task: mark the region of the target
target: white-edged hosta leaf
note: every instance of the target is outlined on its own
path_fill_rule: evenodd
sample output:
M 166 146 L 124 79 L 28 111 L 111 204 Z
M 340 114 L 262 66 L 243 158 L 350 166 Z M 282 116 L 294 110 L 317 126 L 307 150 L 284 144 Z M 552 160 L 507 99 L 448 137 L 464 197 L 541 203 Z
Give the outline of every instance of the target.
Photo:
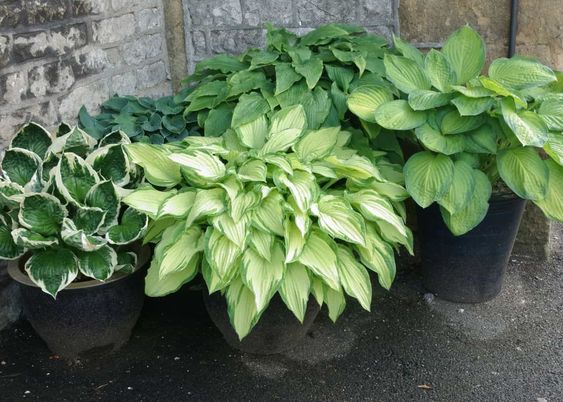
M 478 225 L 484 218 L 488 210 L 489 205 L 488 202 L 491 195 L 492 188 L 488 178 L 481 170 L 474 170 L 475 180 L 475 184 L 471 199 L 464 207 L 452 215 L 443 207 L 441 207 L 441 213 L 445 223 L 453 234 L 458 236 L 466 233 Z
M 438 202 L 443 207 L 452 214 L 455 214 L 466 206 L 473 196 L 476 183 L 475 170 L 467 163 L 462 160 L 454 161 L 453 179 L 450 188 Z
M 503 180 L 519 197 L 535 201 L 543 199 L 547 195 L 548 187 L 549 171 L 547 166 L 533 147 L 523 147 L 511 149 L 503 150 L 498 153 L 497 160 L 497 167 L 500 176 Z
M 2 170 L 9 180 L 22 186 L 25 186 L 37 177 L 38 174 L 41 174 L 41 159 L 34 153 L 25 149 L 19 148 L 12 148 L 5 151 L 2 163 Z
M 50 248 L 50 249 L 35 251 L 25 265 L 25 270 L 32 281 L 40 287 L 42 291 L 49 294 L 55 298 L 58 292 L 70 284 L 78 275 L 79 264 L 77 258 L 70 250 L 62 248 Z
M 176 219 L 181 219 L 186 218 L 195 200 L 196 192 L 191 190 L 175 194 L 170 197 L 165 199 L 160 206 L 155 219 L 159 219 L 167 217 L 172 217 Z
M 424 64 L 426 73 L 430 80 L 431 84 L 441 92 L 449 92 L 451 87 L 455 82 L 456 76 L 448 60 L 443 53 L 435 49 L 431 49 L 425 56 Z
M 504 120 L 516 136 L 522 145 L 526 146 L 543 147 L 548 138 L 548 128 L 542 119 L 537 113 L 530 111 L 517 112 L 513 100 L 508 98 L 502 100 L 501 105 L 502 115 Z
M 549 129 L 555 131 L 563 132 L 563 94 L 559 94 L 555 96 L 550 96 L 543 100 L 539 108 L 538 113 L 543 120 L 546 124 Z
M 461 116 L 476 116 L 481 114 L 489 110 L 495 103 L 494 98 L 490 97 L 474 98 L 463 95 L 459 95 L 453 99 L 452 99 L 451 103 L 455 105 L 458 111 Z
M 65 152 L 77 154 L 82 157 L 84 157 L 93 150 L 98 143 L 96 139 L 78 127 L 76 126 L 71 129 L 71 131 L 59 137 L 55 138 L 48 151 L 57 154 Z
M 100 139 L 98 143 L 98 147 L 104 147 L 109 145 L 118 144 L 129 144 L 132 142 L 127 135 L 121 130 L 117 130 L 110 133 L 106 135 L 101 139 Z
M 88 234 L 92 234 L 99 231 L 104 222 L 106 216 L 106 212 L 100 208 L 96 207 L 78 207 L 72 218 L 73 221 L 78 229 L 83 231 Z
M 58 240 L 56 237 L 52 236 L 47 237 L 28 229 L 23 228 L 19 228 L 13 230 L 11 234 L 14 241 L 17 246 L 22 247 L 26 249 L 40 249 L 50 247 L 58 244 Z
M 135 271 L 137 264 L 138 258 L 136 252 L 117 252 L 117 264 L 115 268 L 115 272 L 131 273 Z
M 229 285 L 225 293 L 228 309 L 228 314 L 232 325 L 240 340 L 241 340 L 248 335 L 258 320 L 260 315 L 255 303 L 255 297 L 251 290 L 243 284 L 240 278 L 236 278 Z
M 331 288 L 327 286 L 324 286 L 324 302 L 327 306 L 329 313 L 329 317 L 334 323 L 345 309 L 346 303 L 344 292 L 341 287 L 337 290 Z
M 133 242 L 141 237 L 144 233 L 148 224 L 148 217 L 144 214 L 132 208 L 127 208 L 120 219 L 120 224 L 112 226 L 106 233 L 106 239 L 110 244 L 121 245 L 125 245 Z
M 385 54 L 384 61 L 386 76 L 398 89 L 405 93 L 409 93 L 415 90 L 427 90 L 431 88 L 431 84 L 423 68 L 414 61 L 405 57 L 388 54 Z
M 84 252 L 86 251 L 74 251 L 79 261 L 79 268 L 81 273 L 86 276 L 101 281 L 107 280 L 113 273 L 117 264 L 117 254 L 113 248 L 107 245 L 105 245 L 94 251 Z
M 407 191 L 418 205 L 425 208 L 434 202 L 440 200 L 448 190 L 451 184 L 453 176 L 454 163 L 448 156 L 440 154 L 434 154 L 428 151 L 423 151 L 411 156 L 404 167 L 405 182 Z
M 237 174 L 241 181 L 250 182 L 266 182 L 266 177 L 267 169 L 266 165 L 263 161 L 259 160 L 250 160 L 244 163 L 238 170 Z
M 206 260 L 210 267 L 218 276 L 223 281 L 228 281 L 237 273 L 240 262 L 240 258 L 243 251 L 240 247 L 231 241 L 220 232 L 212 228 L 208 228 L 205 237 L 205 246 L 204 250 Z
M 549 172 L 548 190 L 544 198 L 535 202 L 542 210 L 547 217 L 559 221 L 563 221 L 563 167 L 551 160 L 544 161 L 548 168 Z
M 281 282 L 279 290 L 279 293 L 282 299 L 290 311 L 292 311 L 296 318 L 302 323 L 304 319 L 307 308 L 311 283 L 306 267 L 299 263 L 291 263 L 286 266 L 285 273 Z
M 315 274 L 320 278 L 330 287 L 334 289 L 340 289 L 340 283 L 337 266 L 336 246 L 333 240 L 318 230 L 313 230 L 310 234 L 300 255 L 298 261 L 309 268 Z
M 2 216 L 0 219 L 0 258 L 3 260 L 13 260 L 18 258 L 24 254 L 25 250 L 23 247 L 19 246 L 15 243 L 12 235 L 12 231 L 11 222 L 7 222 Z
M 378 124 L 385 128 L 392 130 L 409 130 L 420 126 L 426 122 L 427 118 L 427 113 L 424 111 L 415 111 L 411 108 L 406 100 L 394 100 L 380 106 L 375 112 L 375 119 Z
M 362 263 L 371 270 L 378 274 L 378 280 L 380 285 L 385 289 L 389 290 L 394 280 L 396 273 L 396 269 L 394 251 L 390 244 L 382 239 L 377 233 L 376 229 L 372 226 L 368 224 L 366 228 L 367 229 L 366 240 L 366 247 L 358 246 L 356 245 L 355 247 L 360 257 Z
M 178 184 L 182 179 L 180 171 L 180 165 L 174 162 L 168 157 L 169 152 L 165 147 L 148 144 L 140 143 L 125 145 L 125 149 L 132 161 L 143 168 L 145 176 L 150 183 L 157 186 L 168 187 Z
M 252 211 L 252 215 L 251 224 L 255 227 L 267 233 L 273 233 L 279 236 L 284 236 L 283 215 L 284 217 L 282 206 L 283 198 L 278 191 L 275 190 L 270 192 L 270 194 L 262 200 L 257 208 Z
M 338 266 L 339 277 L 345 292 L 352 297 L 356 298 L 360 304 L 365 310 L 370 311 L 371 307 L 372 289 L 369 275 L 365 267 L 358 262 L 350 249 L 344 246 L 339 245 L 337 248 Z
M 87 194 L 93 186 L 100 182 L 98 175 L 91 166 L 86 163 L 82 158 L 74 154 L 68 153 L 64 153 L 61 158 L 58 164 L 54 169 L 54 172 L 57 189 L 66 200 L 77 205 L 84 205 Z
M 443 116 L 440 126 L 441 132 L 446 135 L 465 133 L 473 130 L 481 126 L 484 121 L 483 116 L 461 116 L 457 110 L 452 110 Z
M 274 235 L 252 227 L 249 237 L 249 247 L 253 248 L 261 257 L 270 262 L 272 255 L 272 248 L 274 243 L 275 237 Z
M 145 185 L 136 189 L 122 199 L 122 202 L 156 220 L 156 218 L 165 201 L 176 195 L 176 190 L 162 191 L 157 190 L 149 185 Z
M 98 172 L 100 176 L 107 180 L 111 180 L 116 184 L 122 186 L 128 184 L 130 180 L 130 171 L 131 169 L 128 157 L 125 152 L 121 144 L 117 144 L 99 148 L 87 156 L 86 161 L 89 164 Z
M 159 265 L 155 258 L 152 261 L 145 278 L 145 294 L 150 297 L 161 297 L 177 291 L 181 286 L 195 277 L 198 271 L 200 256 L 199 254 L 193 258 L 185 268 L 180 271 L 173 272 L 163 277 L 159 277 Z
M 9 209 L 11 209 L 19 207 L 20 203 L 23 199 L 24 195 L 24 187 L 16 183 L 8 181 L 0 181 L 0 207 L 6 207 Z
M 297 141 L 301 135 L 307 124 L 306 117 L 303 106 L 299 105 L 282 109 L 272 116 L 271 121 L 271 125 L 267 141 L 261 150 L 261 154 L 268 154 L 285 151 Z
M 338 134 L 340 130 L 340 127 L 329 127 L 309 132 L 299 140 L 299 141 L 294 147 L 295 152 L 302 161 L 307 162 L 323 158 L 329 154 L 336 144 Z
M 202 218 L 219 215 L 224 212 L 226 208 L 225 201 L 225 191 L 220 188 L 215 188 L 213 189 L 208 189 L 198 190 L 195 197 L 192 207 L 189 212 L 186 222 L 186 226 L 191 226 L 193 222 Z
M 111 181 L 102 181 L 92 187 L 87 194 L 85 202 L 87 206 L 101 209 L 105 214 L 103 222 L 99 229 L 100 230 L 105 231 L 106 230 L 117 222 L 117 216 L 119 212 L 120 202 L 114 186 Z
M 563 133 L 550 132 L 548 135 L 548 140 L 544 146 L 545 152 L 559 164 L 563 166 Z
M 318 218 L 318 224 L 321 229 L 332 237 L 356 244 L 365 245 L 364 236 L 365 238 L 365 223 L 361 215 L 355 211 L 343 198 L 331 195 L 324 195 L 319 198 L 318 204 L 311 210 Z
M 65 217 L 62 225 L 61 236 L 62 240 L 68 245 L 79 250 L 85 251 L 87 252 L 96 250 L 106 245 L 107 241 L 102 237 L 88 234 L 83 230 L 78 230 L 73 221 Z
M 67 212 L 65 208 L 56 197 L 45 193 L 39 193 L 26 196 L 21 204 L 18 217 L 21 225 L 35 232 L 45 236 L 55 235 L 59 233 L 63 220 L 66 216 Z
M 9 148 L 20 148 L 25 149 L 34 153 L 40 158 L 44 158 L 48 148 L 52 145 L 52 138 L 48 131 L 37 123 L 31 122 L 22 127 L 14 136 L 11 141 Z
M 483 40 L 477 32 L 468 26 L 463 26 L 449 36 L 443 46 L 442 51 L 456 75 L 456 84 L 462 84 L 479 75 L 485 63 L 485 45 Z
M 230 240 L 239 246 L 241 249 L 245 247 L 245 245 L 247 238 L 247 232 L 249 224 L 248 219 L 244 218 L 236 221 L 227 213 L 223 213 L 213 217 L 211 220 L 213 227 L 224 235 Z
M 276 241 L 273 247 L 270 261 L 266 260 L 251 248 L 247 248 L 243 253 L 241 265 L 241 278 L 243 282 L 252 292 L 255 296 L 255 301 L 258 311 L 264 310 L 277 290 L 285 272 L 285 267 L 283 251 L 281 245 Z
M 519 90 L 528 88 L 539 87 L 549 84 L 557 79 L 553 71 L 548 67 L 533 59 L 515 56 L 511 58 L 497 58 L 491 63 L 488 70 L 490 78 L 509 88 Z
M 436 108 L 442 106 L 447 105 L 450 101 L 452 99 L 452 95 L 449 93 L 445 93 L 437 92 L 430 90 L 415 90 L 410 93 L 408 97 L 408 103 L 411 108 L 415 111 L 427 110 Z
M 429 150 L 447 155 L 452 155 L 461 152 L 465 149 L 466 140 L 465 136 L 459 135 L 444 135 L 440 130 L 433 127 L 430 124 L 426 123 L 415 129 L 415 134 L 419 141 Z
M 196 180 L 202 180 L 206 182 L 214 182 L 224 177 L 226 170 L 224 163 L 217 157 L 208 153 L 196 150 L 189 153 L 173 153 L 168 156 L 171 160 L 179 164 L 182 168 L 182 172 L 189 178 L 193 178 Z
M 381 105 L 394 99 L 389 89 L 383 86 L 367 85 L 363 85 L 354 89 L 347 99 L 347 104 L 350 111 L 363 120 L 373 123 L 375 123 L 375 110 Z

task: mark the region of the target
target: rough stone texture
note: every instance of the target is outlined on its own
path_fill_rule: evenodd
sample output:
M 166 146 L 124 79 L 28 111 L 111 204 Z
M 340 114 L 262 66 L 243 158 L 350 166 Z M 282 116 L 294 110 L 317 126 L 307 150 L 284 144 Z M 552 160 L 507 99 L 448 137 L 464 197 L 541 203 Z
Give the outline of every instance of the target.
M 172 90 L 168 75 L 168 66 L 162 0 L 9 0 L 0 2 L 0 146 L 5 145 L 20 125 L 30 120 L 37 120 L 49 127 L 63 120 L 73 122 L 81 105 L 85 104 L 94 113 L 102 102 L 114 93 L 127 94 L 168 94 Z
M 265 23 L 270 22 L 276 26 L 281 26 L 302 35 L 318 25 L 333 22 L 343 22 L 366 26 L 369 31 L 390 37 L 393 32 L 398 33 L 398 0 L 350 0 L 346 1 L 330 0 L 182 0 L 185 20 L 186 50 L 189 71 L 193 71 L 196 62 L 211 55 L 225 52 L 233 54 L 241 53 L 249 47 L 258 47 L 264 44 L 266 32 L 263 28 Z

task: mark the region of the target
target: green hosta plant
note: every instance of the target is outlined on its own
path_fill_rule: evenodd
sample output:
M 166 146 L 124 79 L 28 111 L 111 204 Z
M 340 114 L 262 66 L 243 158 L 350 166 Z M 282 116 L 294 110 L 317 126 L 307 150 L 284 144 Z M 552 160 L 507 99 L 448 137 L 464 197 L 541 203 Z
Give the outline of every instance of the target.
M 120 198 L 137 185 L 140 176 L 138 167 L 130 162 L 122 146 L 130 141 L 122 132 L 112 132 L 98 141 L 80 129 L 61 125 L 54 138 L 38 124 L 30 123 L 22 128 L 14 137 L 2 160 L 0 183 L 0 259 L 15 260 L 27 252 L 31 254 L 25 265 L 25 270 L 31 280 L 45 292 L 56 298 L 57 293 L 78 278 L 87 277 L 102 281 L 108 279 L 115 271 L 132 271 L 136 263 L 136 253 L 124 251 L 122 247 L 141 237 L 147 224 L 147 217 L 133 209 L 121 205 Z
M 377 160 L 371 160 L 346 146 L 355 134 L 333 127 L 307 129 L 307 114 L 301 104 L 261 115 L 256 119 L 228 131 L 221 137 L 189 137 L 181 143 L 156 147 L 146 144 L 130 144 L 126 148 L 133 161 L 143 167 L 149 183 L 125 197 L 124 202 L 152 218 L 144 241 L 156 241 L 155 253 L 146 278 L 146 293 L 151 296 L 161 296 L 175 291 L 199 272 L 203 275 L 210 293 L 220 291 L 226 297 L 231 323 L 241 339 L 249 333 L 275 294 L 279 293 L 288 308 L 302 322 L 310 293 L 321 304 L 326 303 L 331 318 L 335 321 L 345 308 L 345 293 L 355 298 L 369 311 L 372 292 L 368 269 L 377 272 L 380 285 L 389 289 L 395 276 L 394 247 L 402 244 L 412 251 L 412 236 L 404 221 L 403 201 L 407 194 L 401 184 L 401 172 L 391 168 L 381 152 Z
M 495 59 L 490 65 L 487 76 L 480 74 L 485 62 L 485 46 L 479 34 L 467 26 L 459 29 L 448 38 L 441 51 L 433 49 L 424 56 L 416 49 L 396 38 L 395 49 L 398 54 L 386 54 L 384 58 L 385 75 L 401 92 L 400 99 L 387 99 L 375 107 L 367 101 L 362 103 L 377 124 L 389 130 L 407 130 L 420 149 L 404 165 L 406 189 L 418 205 L 425 208 L 435 202 L 439 204 L 444 221 L 454 235 L 464 234 L 480 223 L 487 213 L 492 189 L 508 188 L 518 196 L 533 201 L 551 218 L 563 221 L 563 76 L 535 60 L 521 57 Z

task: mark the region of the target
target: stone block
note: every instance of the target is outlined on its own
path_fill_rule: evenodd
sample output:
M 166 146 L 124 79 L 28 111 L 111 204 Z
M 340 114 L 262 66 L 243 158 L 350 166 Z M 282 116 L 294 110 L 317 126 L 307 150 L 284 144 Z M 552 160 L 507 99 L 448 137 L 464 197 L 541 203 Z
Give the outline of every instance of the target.
M 162 0 L 112 0 L 112 6 L 115 11 L 120 11 L 125 10 L 129 11 L 137 9 L 142 8 L 158 7 Z M 163 0 L 168 1 L 170 0 Z
M 71 66 L 75 79 L 79 79 L 96 74 L 100 73 L 113 66 L 112 62 L 111 62 L 107 51 L 95 46 L 87 46 L 74 54 L 74 55 L 65 61 L 66 64 Z
M 357 6 L 355 1 L 316 0 L 296 0 L 295 5 L 297 13 L 297 24 L 305 26 L 315 26 L 332 22 L 340 22 L 351 23 L 356 21 L 356 16 Z
M 85 45 L 87 40 L 87 31 L 86 24 L 81 23 L 43 31 L 38 31 L 14 35 L 13 55 L 16 62 L 24 62 L 32 58 L 47 57 L 54 57 L 64 55 Z
M 191 29 L 204 26 L 220 27 L 241 25 L 242 21 L 242 12 L 240 0 L 183 0 L 185 12 L 191 23 Z
M 131 65 L 136 65 L 142 63 L 147 59 L 155 57 L 162 53 L 163 45 L 163 38 L 161 34 L 154 34 L 152 35 L 146 35 L 132 42 L 122 45 L 122 57 L 126 64 Z
M 61 120 L 69 122 L 74 122 L 81 106 L 84 105 L 90 113 L 94 114 L 99 112 L 99 105 L 109 98 L 109 88 L 106 80 L 99 80 L 88 85 L 80 87 L 76 87 L 70 92 L 59 98 L 60 105 L 59 110 Z
M 142 90 L 137 89 L 136 93 L 139 96 L 156 98 L 173 94 L 172 93 L 172 86 L 171 82 L 167 81 L 153 87 Z
M 26 98 L 28 86 L 27 79 L 27 71 L 17 71 L 19 72 L 10 73 L 0 77 L 0 99 L 5 103 L 16 105 Z
M 0 3 L 0 28 L 14 28 L 21 24 L 29 25 L 28 26 L 62 20 L 70 14 L 67 0 L 8 0 Z
M 71 88 L 75 81 L 72 67 L 62 62 L 55 62 L 34 67 L 28 72 L 28 83 L 29 87 L 28 92 L 28 97 L 39 97 L 48 95 L 61 93 Z
M 92 26 L 93 30 L 93 40 L 100 43 L 105 44 L 122 41 L 127 39 L 135 33 L 135 21 L 134 14 L 126 14 L 118 17 L 110 18 L 99 21 L 93 22 Z
M 19 109 L 8 113 L 0 114 L 0 148 L 5 148 L 17 130 L 24 124 L 30 121 L 34 121 L 40 123 L 50 130 L 58 121 L 57 109 L 53 102 L 43 102 L 24 108 Z
M 246 25 L 257 26 L 262 27 L 264 23 L 269 22 L 277 26 L 291 24 L 293 20 L 293 11 L 291 5 L 287 2 L 276 0 L 246 0 L 242 5 L 243 20 Z
M 150 31 L 158 28 L 161 26 L 162 18 L 162 14 L 158 8 L 152 8 L 148 9 L 143 9 L 136 13 L 136 17 L 137 31 L 142 32 Z
M 391 0 L 359 0 L 358 9 L 357 23 L 361 25 L 375 25 L 379 21 L 391 23 L 393 19 L 393 5 Z
M 71 14 L 76 17 L 81 16 L 94 15 L 107 12 L 111 9 L 111 4 L 110 0 L 75 0 L 70 2 L 71 6 Z
M 0 68 L 4 67 L 11 63 L 12 57 L 12 40 L 10 36 L 6 35 L 0 35 Z
M 238 54 L 242 53 L 250 47 L 263 47 L 265 44 L 265 30 L 261 29 L 246 29 L 244 30 L 220 31 L 211 31 L 210 36 L 210 52 L 213 54 L 227 53 L 232 54 Z
M 125 72 L 127 73 L 117 75 L 111 78 L 111 94 L 127 95 L 131 95 L 135 93 L 137 77 L 136 79 L 136 73 L 132 72 Z
M 206 56 L 208 54 L 207 43 L 204 31 L 194 31 L 189 34 L 194 54 L 194 56 L 198 58 Z
M 382 25 L 377 25 L 375 26 L 365 26 L 366 31 L 373 34 L 378 35 L 385 37 L 388 41 L 390 43 L 392 42 L 392 38 L 393 30 L 392 26 Z
M 149 65 L 142 68 L 137 71 L 137 89 L 144 89 L 152 87 L 162 83 L 167 77 L 166 65 L 161 61 Z

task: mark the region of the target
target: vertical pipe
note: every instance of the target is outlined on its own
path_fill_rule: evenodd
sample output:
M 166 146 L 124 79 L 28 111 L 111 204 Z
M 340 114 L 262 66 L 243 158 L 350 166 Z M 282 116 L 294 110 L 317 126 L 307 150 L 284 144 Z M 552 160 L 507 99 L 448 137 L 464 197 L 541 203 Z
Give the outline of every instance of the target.
M 515 53 L 516 43 L 516 38 L 518 26 L 518 16 L 519 0 L 511 0 L 510 28 L 509 39 L 508 53 L 508 57 L 512 57 Z

